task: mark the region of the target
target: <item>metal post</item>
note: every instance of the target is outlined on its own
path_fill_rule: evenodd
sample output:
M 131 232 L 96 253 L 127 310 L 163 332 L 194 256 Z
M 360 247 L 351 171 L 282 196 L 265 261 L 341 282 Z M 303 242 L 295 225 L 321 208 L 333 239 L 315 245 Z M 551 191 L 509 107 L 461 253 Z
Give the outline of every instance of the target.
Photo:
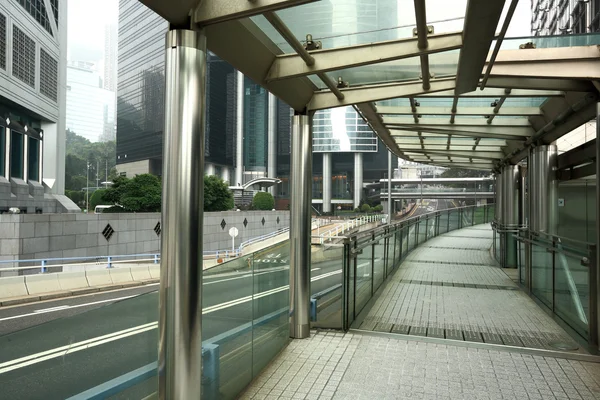
M 86 214 L 89 210 L 89 170 L 90 164 L 91 163 L 87 162 L 86 182 Z
M 291 199 L 290 214 L 290 331 L 290 337 L 299 339 L 309 337 L 310 329 L 310 273 L 311 251 L 311 213 L 312 191 L 312 114 L 297 114 L 292 117 L 291 169 L 290 184 Z
M 354 156 L 354 208 L 360 207 L 360 202 L 362 197 L 363 175 L 363 153 L 355 153 Z
M 277 177 L 277 170 L 276 166 L 277 162 L 277 111 L 277 99 L 273 94 L 269 93 L 268 96 L 268 122 L 267 126 L 268 138 L 268 155 L 267 176 L 273 178 Z M 277 193 L 277 186 L 274 185 L 269 188 L 269 191 L 274 197 Z
M 595 248 L 593 251 L 594 262 L 589 267 L 594 269 L 594 280 L 590 282 L 590 293 L 590 297 L 594 303 L 594 307 L 590 309 L 589 321 L 590 327 L 590 333 L 595 332 L 595 344 L 597 348 L 600 341 L 599 337 L 600 327 L 600 318 L 598 318 L 598 311 L 600 308 L 600 295 L 599 291 L 600 285 L 600 266 L 599 262 L 598 249 L 600 249 L 600 219 L 596 217 L 596 244 Z M 598 139 L 596 141 L 596 199 L 600 199 L 600 161 L 600 143 Z M 600 101 L 597 105 L 596 137 L 600 139 Z M 596 216 L 600 216 L 600 201 L 596 200 Z M 592 292 L 595 296 L 592 298 Z M 592 309 L 595 313 L 592 315 Z
M 323 153 L 323 182 L 322 180 L 323 188 L 323 213 L 330 213 L 332 210 L 332 153 Z
M 391 224 L 392 222 L 393 209 L 391 192 L 392 188 L 392 154 L 389 150 L 388 153 L 388 186 L 387 190 L 388 210 L 388 224 Z
M 41 273 L 46 273 L 47 271 L 47 267 L 46 269 L 47 262 L 46 260 L 42 260 L 41 263 Z
M 166 82 L 163 169 L 163 190 L 161 264 L 161 272 L 159 302 L 159 399 L 200 399 L 202 375 L 202 343 L 201 339 L 202 309 L 203 186 L 204 160 L 204 139 L 206 60 L 206 37 L 202 31 L 172 30 L 166 34 L 166 62 L 165 72 Z
M 235 179 L 234 186 L 239 185 L 243 185 L 243 138 L 244 94 L 244 75 L 238 71 L 236 75 L 236 158 Z M 243 197 L 243 191 L 242 193 L 242 199 Z

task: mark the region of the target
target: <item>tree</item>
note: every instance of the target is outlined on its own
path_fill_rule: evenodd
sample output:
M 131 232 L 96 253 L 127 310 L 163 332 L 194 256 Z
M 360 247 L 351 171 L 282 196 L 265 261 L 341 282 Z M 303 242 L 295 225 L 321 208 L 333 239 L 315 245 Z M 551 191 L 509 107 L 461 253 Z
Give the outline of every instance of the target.
M 257 210 L 273 210 L 275 202 L 273 197 L 270 193 L 266 192 L 257 192 L 254 197 L 252 203 L 253 208 Z
M 158 177 L 150 174 L 141 174 L 132 179 L 128 179 L 124 177 L 118 177 L 110 188 L 106 189 L 103 198 L 110 204 L 114 204 L 122 206 L 127 212 L 159 212 L 161 209 L 161 183 Z
M 372 208 L 372 211 L 377 212 L 379 212 L 383 211 L 383 206 L 380 204 Z
M 97 205 L 110 205 L 114 204 L 109 201 L 108 201 L 103 197 L 107 190 L 108 189 L 99 189 L 94 191 L 94 192 L 90 198 L 89 203 L 90 201 L 90 210 L 94 210 Z
M 480 177 L 487 177 L 491 174 L 489 171 L 481 170 L 477 170 L 457 168 L 448 168 L 439 176 L 442 178 L 457 178 Z
M 66 153 L 65 178 L 65 185 L 66 189 L 75 190 L 78 188 L 73 185 L 72 176 L 78 176 L 89 177 L 90 186 L 96 186 L 96 180 L 102 182 L 108 180 L 107 171 L 112 171 L 116 164 L 116 144 L 115 140 L 103 142 L 91 142 L 87 139 L 78 135 L 72 131 L 66 130 Z
M 226 182 L 214 175 L 204 175 L 204 211 L 224 211 L 231 210 L 234 206 L 233 194 L 229 189 Z
M 366 203 L 362 205 L 360 209 L 361 209 L 361 212 L 367 213 L 371 211 L 371 207 L 367 204 Z

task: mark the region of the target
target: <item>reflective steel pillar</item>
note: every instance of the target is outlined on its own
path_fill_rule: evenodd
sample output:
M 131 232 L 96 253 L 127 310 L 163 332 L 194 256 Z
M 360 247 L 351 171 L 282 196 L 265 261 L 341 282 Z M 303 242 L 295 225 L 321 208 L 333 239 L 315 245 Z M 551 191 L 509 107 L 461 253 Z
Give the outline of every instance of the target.
M 529 219 L 529 226 L 532 231 L 544 232 L 550 234 L 556 234 L 558 193 L 557 182 L 555 178 L 555 171 L 557 164 L 557 149 L 555 145 L 544 145 L 533 148 L 530 153 L 529 178 L 529 208 L 530 212 Z
M 332 202 L 331 204 L 332 196 L 332 153 L 323 153 L 323 212 L 328 213 L 332 211 Z
M 513 226 L 518 225 L 519 213 L 519 173 L 518 166 L 514 165 L 508 165 L 503 168 L 502 177 L 503 181 L 502 188 L 503 197 L 502 204 L 502 219 L 504 225 Z
M 276 165 L 277 161 L 277 140 L 276 135 L 277 113 L 277 99 L 273 94 L 269 93 L 268 96 L 268 124 L 267 128 L 268 138 L 268 155 L 267 176 L 270 178 L 277 178 L 277 173 Z M 269 188 L 269 192 L 274 196 L 276 195 L 278 186 L 274 185 Z
M 354 207 L 356 208 L 360 206 L 360 202 L 362 197 L 363 177 L 363 154 L 358 152 L 354 154 L 355 158 L 354 163 Z
M 236 156 L 235 181 L 231 184 L 236 185 L 244 185 L 243 178 L 244 163 L 243 156 L 243 132 L 244 98 L 244 75 L 238 71 L 236 75 L 237 86 L 236 89 Z
M 495 209 L 495 220 L 502 225 L 503 221 L 502 211 L 503 203 L 503 180 L 502 173 L 500 172 L 495 175 L 496 180 Z
M 600 216 L 600 185 L 600 156 L 600 101 L 597 105 L 597 112 L 596 127 L 597 133 L 596 138 L 596 236 L 595 255 L 594 253 L 589 267 L 593 269 L 590 275 L 591 280 L 590 284 L 589 336 L 590 343 L 598 349 L 600 341 L 600 320 L 599 316 L 600 304 L 600 258 L 598 252 L 600 248 L 600 219 L 597 217 Z
M 392 220 L 393 210 L 393 204 L 391 199 L 392 183 L 392 154 L 389 150 L 388 153 L 388 177 L 387 194 L 388 210 L 387 208 L 388 216 L 388 224 L 391 224 Z
M 310 274 L 311 252 L 311 220 L 312 186 L 312 113 L 308 115 L 296 114 L 292 118 L 290 185 L 291 202 L 290 207 L 290 270 L 289 274 L 290 300 L 290 338 L 308 338 L 310 330 Z
M 206 38 L 202 32 L 183 30 L 172 30 L 166 34 L 166 84 L 163 171 L 163 188 L 161 270 L 159 301 L 159 399 L 199 399 L 201 394 L 202 366 L 201 344 L 202 298 L 202 270 L 203 188 L 206 55 Z

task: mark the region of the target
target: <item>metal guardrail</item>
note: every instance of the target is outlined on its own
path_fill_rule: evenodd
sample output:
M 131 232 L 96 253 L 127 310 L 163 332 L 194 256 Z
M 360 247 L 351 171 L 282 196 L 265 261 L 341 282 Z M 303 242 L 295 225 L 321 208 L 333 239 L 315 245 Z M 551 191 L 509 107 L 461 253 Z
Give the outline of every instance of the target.
M 0 261 L 0 271 L 9 271 L 32 270 L 39 268 L 39 273 L 46 273 L 52 268 L 61 268 L 71 266 L 95 266 L 102 265 L 111 268 L 116 264 L 133 262 L 137 263 L 142 262 L 151 262 L 158 265 L 160 258 L 160 254 L 156 253 L 151 253 L 147 254 L 118 255 L 108 256 L 71 257 L 59 258 L 34 259 L 14 260 L 4 260 Z M 13 264 L 15 263 L 19 264 L 26 263 L 30 263 L 35 264 L 30 266 L 6 267 L 2 267 L 3 264 Z M 59 262 L 56 264 L 53 262 Z

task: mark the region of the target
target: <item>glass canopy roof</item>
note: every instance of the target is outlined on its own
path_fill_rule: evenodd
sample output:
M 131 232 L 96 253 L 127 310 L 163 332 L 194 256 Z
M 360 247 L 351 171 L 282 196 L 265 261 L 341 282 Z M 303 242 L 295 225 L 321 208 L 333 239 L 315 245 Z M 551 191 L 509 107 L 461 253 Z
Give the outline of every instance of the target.
M 298 111 L 303 112 L 353 105 L 389 149 L 400 157 L 438 164 L 490 169 L 502 163 L 519 161 L 533 140 L 550 143 L 593 116 L 593 105 L 598 99 L 600 62 L 595 45 L 600 44 L 600 34 L 541 37 L 504 38 L 517 4 L 517 0 L 474 2 L 463 0 L 294 0 L 236 1 L 224 3 L 220 0 L 185 0 L 193 9 L 193 24 L 205 28 L 209 49 Z M 173 23 L 182 20 L 190 11 L 163 0 L 140 0 Z

